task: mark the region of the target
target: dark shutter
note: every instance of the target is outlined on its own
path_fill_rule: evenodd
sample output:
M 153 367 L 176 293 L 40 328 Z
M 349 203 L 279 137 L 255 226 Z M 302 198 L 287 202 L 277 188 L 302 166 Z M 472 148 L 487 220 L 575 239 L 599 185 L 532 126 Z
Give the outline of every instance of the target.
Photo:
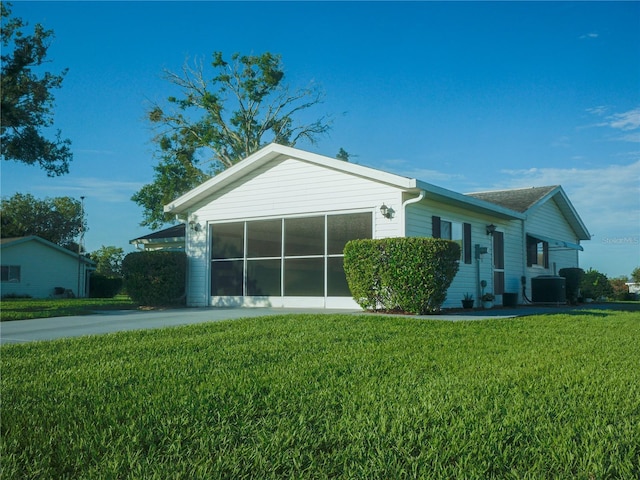
M 533 266 L 536 262 L 537 250 L 537 244 L 535 239 L 529 236 L 526 237 L 527 261 L 527 266 L 529 267 Z
M 435 238 L 441 238 L 441 218 L 438 216 L 432 216 L 432 237 Z
M 467 223 L 463 223 L 463 246 L 464 264 L 472 264 L 472 251 L 471 228 L 471 224 Z
M 549 245 L 547 241 L 543 242 L 543 258 L 544 268 L 549 268 Z
M 494 292 L 492 292 L 496 295 L 501 295 L 504 293 L 505 289 L 505 275 L 504 271 L 495 271 L 494 274 Z
M 503 232 L 495 231 L 493 234 L 493 246 L 494 250 L 493 254 L 494 262 L 494 267 L 497 269 L 504 269 L 504 236 Z

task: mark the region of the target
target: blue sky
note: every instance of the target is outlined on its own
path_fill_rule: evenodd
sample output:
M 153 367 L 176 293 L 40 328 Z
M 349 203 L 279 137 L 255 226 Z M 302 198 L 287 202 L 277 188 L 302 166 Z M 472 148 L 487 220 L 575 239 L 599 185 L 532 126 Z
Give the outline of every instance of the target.
M 150 231 L 139 226 L 143 212 L 129 197 L 152 178 L 154 161 L 150 129 L 144 114 L 151 102 L 161 102 L 174 92 L 162 75 L 163 68 L 179 72 L 186 58 L 210 60 L 212 51 L 281 54 L 290 86 L 303 88 L 314 81 L 326 92 L 325 102 L 310 113 L 306 120 L 332 114 L 333 129 L 315 145 L 297 144 L 301 148 L 333 157 L 341 147 L 354 155 L 357 163 L 412 177 L 463 193 L 495 189 L 561 184 L 593 236 L 581 256 L 581 267 L 594 268 L 612 277 L 629 274 L 640 262 L 640 2 L 140 2 L 13 2 L 13 13 L 32 24 L 40 23 L 55 32 L 47 67 L 53 73 L 69 68 L 61 89 L 56 91 L 55 125 L 72 143 L 74 158 L 68 175 L 49 179 L 42 170 L 10 162 L 2 162 L 1 188 L 3 197 L 20 191 L 40 197 L 84 195 L 88 226 L 84 244 L 89 252 L 110 244 L 131 251 L 128 241 Z

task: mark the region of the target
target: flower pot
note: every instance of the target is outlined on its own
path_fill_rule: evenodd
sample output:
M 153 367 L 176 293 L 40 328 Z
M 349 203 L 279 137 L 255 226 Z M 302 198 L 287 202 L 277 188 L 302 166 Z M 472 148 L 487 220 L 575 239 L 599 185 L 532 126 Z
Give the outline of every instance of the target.
M 463 308 L 468 309 L 472 309 L 474 305 L 474 300 L 472 299 L 468 300 L 462 300 L 462 302 Z
M 483 308 L 485 309 L 489 309 L 493 308 L 493 301 L 483 301 Z

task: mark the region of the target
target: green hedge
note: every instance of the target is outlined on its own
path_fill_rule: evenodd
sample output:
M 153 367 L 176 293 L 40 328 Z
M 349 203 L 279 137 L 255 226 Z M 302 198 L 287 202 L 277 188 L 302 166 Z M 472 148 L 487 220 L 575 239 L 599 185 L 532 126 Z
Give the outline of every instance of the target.
M 182 252 L 151 251 L 153 252 L 136 252 L 128 254 L 123 260 L 122 265 L 125 289 L 133 301 L 145 305 L 157 306 L 166 305 L 184 304 L 186 280 L 186 254 Z
M 565 278 L 566 297 L 570 304 L 577 304 L 580 293 L 580 286 L 585 273 L 583 269 L 575 267 L 577 268 L 563 268 L 558 271 L 559 275 Z
M 345 247 L 344 267 L 349 287 L 354 298 L 364 310 L 377 310 L 400 311 L 417 314 L 433 313 L 439 311 L 446 298 L 446 292 L 458 270 L 460 254 L 460 246 L 456 243 L 448 240 L 428 238 L 387 238 L 385 239 L 373 239 L 351 240 Z
M 110 277 L 97 273 L 93 273 L 90 277 L 90 298 L 112 298 L 120 292 L 122 288 L 123 282 L 122 278 Z

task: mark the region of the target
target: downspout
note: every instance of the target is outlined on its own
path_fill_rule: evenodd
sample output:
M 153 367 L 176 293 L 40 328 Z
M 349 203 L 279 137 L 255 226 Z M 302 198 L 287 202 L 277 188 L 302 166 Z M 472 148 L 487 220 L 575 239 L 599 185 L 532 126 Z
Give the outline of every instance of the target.
M 420 190 L 418 196 L 407 200 L 402 204 L 402 216 L 403 216 L 401 228 L 401 236 L 404 237 L 406 236 L 406 224 L 407 222 L 406 207 L 411 204 L 420 202 L 425 198 L 426 192 L 425 190 Z

